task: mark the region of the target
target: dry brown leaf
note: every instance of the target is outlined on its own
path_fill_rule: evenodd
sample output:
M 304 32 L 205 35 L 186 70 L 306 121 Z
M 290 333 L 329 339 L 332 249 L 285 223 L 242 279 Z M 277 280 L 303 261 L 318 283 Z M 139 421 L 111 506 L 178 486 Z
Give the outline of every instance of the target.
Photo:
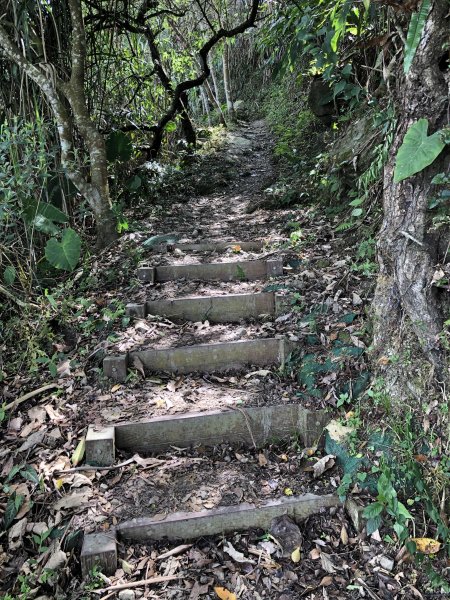
M 263 452 L 259 453 L 258 458 L 259 465 L 262 467 L 267 465 L 268 463 L 267 459 L 264 454 L 265 453 L 261 453 Z
M 342 525 L 341 533 L 340 534 L 340 538 L 343 544 L 346 545 L 348 544 L 348 540 L 349 540 L 347 531 L 345 525 Z
M 237 595 L 231 592 L 227 589 L 222 587 L 215 587 L 214 590 L 217 595 L 220 599 L 221 600 L 237 600 Z
M 316 548 L 315 548 L 311 550 L 309 554 L 311 559 L 314 560 L 318 560 L 316 559 L 320 558 L 321 553 L 320 549 Z
M 318 478 L 327 470 L 331 469 L 335 464 L 335 456 L 330 454 L 323 457 L 319 460 L 313 465 L 314 478 Z
M 333 579 L 330 575 L 323 577 L 320 583 L 319 584 L 320 587 L 325 587 L 330 585 L 333 583 Z

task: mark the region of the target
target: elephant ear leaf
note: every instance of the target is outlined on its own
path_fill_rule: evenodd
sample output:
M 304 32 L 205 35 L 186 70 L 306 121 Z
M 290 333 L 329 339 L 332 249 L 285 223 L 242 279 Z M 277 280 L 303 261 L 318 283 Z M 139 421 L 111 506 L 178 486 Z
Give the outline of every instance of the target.
M 402 144 L 397 153 L 394 174 L 394 182 L 397 183 L 419 172 L 431 164 L 441 152 L 445 146 L 441 131 L 436 132 L 429 137 L 427 133 L 428 129 L 428 119 L 421 119 L 409 127 Z
M 431 0 L 423 0 L 419 12 L 414 12 L 411 17 L 406 40 L 404 62 L 404 72 L 406 75 L 409 71 L 422 35 L 423 30 L 428 16 Z
M 63 233 L 61 241 L 59 241 L 55 238 L 48 239 L 45 249 L 45 255 L 49 263 L 56 268 L 61 270 L 72 271 L 76 266 L 80 258 L 81 244 L 80 236 L 72 229 L 68 228 Z

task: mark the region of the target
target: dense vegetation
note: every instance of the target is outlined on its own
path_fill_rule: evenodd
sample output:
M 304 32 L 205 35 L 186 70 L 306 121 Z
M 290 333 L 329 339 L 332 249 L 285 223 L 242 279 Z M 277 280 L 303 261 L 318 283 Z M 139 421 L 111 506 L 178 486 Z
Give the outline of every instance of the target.
M 121 248 L 120 266 L 109 259 L 123 234 L 134 231 L 145 214 L 162 212 L 167 202 L 206 192 L 216 176 L 208 172 L 208 150 L 240 119 L 265 118 L 272 132 L 279 175 L 263 203 L 272 209 L 308 205 L 312 216 L 327 213 L 336 234 L 351 239 L 355 249 L 354 269 L 375 286 L 372 308 L 367 320 L 372 342 L 368 354 L 373 380 L 364 398 L 365 410 L 380 412 L 397 460 L 381 463 L 375 501 L 366 510 L 374 532 L 383 516 L 391 522 L 393 540 L 403 542 L 410 537 L 411 514 L 397 497 L 403 491 L 422 507 L 432 536 L 448 543 L 448 406 L 450 334 L 449 263 L 450 133 L 449 117 L 450 53 L 448 0 L 395 1 L 217 0 L 6 0 L 0 14 L 0 305 L 2 312 L 0 382 L 6 387 L 25 374 L 30 389 L 37 386 L 44 371 L 54 377 L 73 336 L 83 341 L 93 334 L 106 335 L 110 325 L 124 316 L 122 303 L 99 300 L 97 290 L 126 279 L 141 257 L 138 251 Z M 429 560 L 426 566 L 437 589 L 449 589 Z M 344 476 L 343 495 L 358 481 L 356 471 Z M 301 236 L 298 227 L 286 225 L 293 247 Z M 377 426 L 368 415 L 364 425 L 371 431 Z M 108 257 L 108 269 L 97 266 Z

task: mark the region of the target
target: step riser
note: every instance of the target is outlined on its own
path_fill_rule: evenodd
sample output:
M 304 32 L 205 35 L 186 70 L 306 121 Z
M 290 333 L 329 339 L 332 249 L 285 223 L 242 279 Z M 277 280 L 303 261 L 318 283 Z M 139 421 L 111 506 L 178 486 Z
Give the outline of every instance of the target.
M 148 315 L 154 315 L 163 316 L 167 318 L 191 321 L 202 321 L 207 320 L 213 323 L 238 322 L 244 319 L 257 318 L 261 315 L 274 315 L 276 310 L 275 293 L 263 293 L 259 294 L 241 294 L 221 296 L 184 298 L 180 299 L 151 301 L 141 305 L 133 304 L 127 305 L 127 315 L 143 318 Z
M 167 451 L 171 446 L 182 447 L 189 447 L 193 444 L 200 444 L 206 447 L 212 447 L 222 443 L 239 444 L 249 447 L 253 446 L 262 447 L 273 441 L 286 441 L 296 435 L 304 446 L 309 447 L 316 443 L 329 419 L 325 411 L 311 411 L 296 405 L 282 405 L 278 406 L 254 407 L 222 411 L 218 410 L 201 413 L 190 413 L 174 416 L 167 416 L 134 423 L 124 423 L 98 431 L 90 426 L 86 440 L 86 464 L 98 466 L 109 466 L 115 463 L 115 447 L 128 452 L 151 453 Z
M 106 357 L 103 362 L 104 375 L 116 381 L 125 381 L 127 374 L 127 367 L 136 364 L 145 368 L 150 371 L 165 371 L 182 374 L 193 372 L 213 372 L 239 368 L 249 365 L 264 366 L 274 364 L 283 365 L 286 357 L 290 350 L 286 341 L 282 339 L 258 339 L 253 340 L 223 343 L 219 344 L 207 344 L 161 350 L 152 350 L 131 352 L 127 355 Z
M 117 528 L 117 534 L 121 540 L 132 542 L 142 542 L 167 538 L 171 540 L 184 539 L 190 539 L 254 528 L 268 529 L 273 518 L 286 514 L 298 522 L 318 512 L 323 508 L 341 505 L 337 496 L 332 495 L 318 496 L 311 494 L 305 494 L 304 496 L 271 501 L 259 506 L 246 504 L 192 513 L 177 513 L 169 514 L 166 519 L 161 521 L 145 518 L 134 519 L 120 524 Z
M 274 260 L 263 260 L 247 261 L 224 263 L 210 263 L 183 265 L 172 265 L 156 267 L 142 267 L 137 270 L 137 276 L 142 281 L 151 283 L 158 282 L 166 282 L 180 279 L 210 281 L 214 280 L 227 281 L 248 281 L 265 279 L 275 276 L 279 276 L 283 274 L 282 259 L 276 259 Z

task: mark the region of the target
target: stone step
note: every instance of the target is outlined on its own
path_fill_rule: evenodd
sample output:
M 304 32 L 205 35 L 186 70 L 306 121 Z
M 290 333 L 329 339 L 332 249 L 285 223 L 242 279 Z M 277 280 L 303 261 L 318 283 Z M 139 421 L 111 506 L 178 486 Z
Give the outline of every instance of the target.
M 163 371 L 176 373 L 207 372 L 223 371 L 230 369 L 238 369 L 248 365 L 266 366 L 272 364 L 278 364 L 283 365 L 286 357 L 292 349 L 286 340 L 275 338 L 260 338 L 260 339 L 220 343 L 214 344 L 203 344 L 166 349 L 134 351 L 122 355 L 105 357 L 103 361 L 103 368 L 105 376 L 117 381 L 126 381 L 128 367 L 135 366 L 151 371 Z
M 83 576 L 86 576 L 96 564 L 105 575 L 112 575 L 117 567 L 117 542 L 134 542 L 143 543 L 166 538 L 170 540 L 190 540 L 207 536 L 217 535 L 256 528 L 268 530 L 273 519 L 286 514 L 298 522 L 302 521 L 326 508 L 342 505 L 337 495 L 319 495 L 307 493 L 302 495 L 272 500 L 256 504 L 242 503 L 238 505 L 226 506 L 214 509 L 194 512 L 178 512 L 169 514 L 164 518 L 141 517 L 120 523 L 115 529 L 107 532 L 85 534 L 80 558 Z M 166 581 L 165 577 L 155 577 L 154 583 Z
M 281 311 L 281 298 L 279 304 L 273 292 L 267 293 L 243 294 L 234 294 L 215 296 L 202 296 L 148 301 L 143 304 L 128 304 L 126 308 L 127 315 L 144 319 L 148 315 L 157 315 L 172 319 L 192 321 L 202 321 L 207 320 L 214 323 L 238 322 L 244 319 L 257 318 L 262 315 L 275 315 L 278 303 Z
M 269 259 L 261 260 L 210 263 L 171 265 L 152 267 L 141 266 L 137 271 L 137 278 L 146 283 L 165 282 L 180 279 L 211 281 L 209 280 L 232 281 L 249 281 L 265 279 L 275 276 L 279 276 L 283 274 L 283 263 L 282 259 Z
M 86 463 L 95 466 L 109 466 L 115 463 L 115 448 L 128 452 L 151 453 L 164 451 L 173 446 L 186 448 L 194 444 L 210 447 L 221 443 L 240 444 L 248 447 L 253 446 L 262 447 L 272 440 L 287 441 L 295 435 L 305 447 L 313 446 L 320 437 L 329 419 L 325 410 L 310 410 L 296 404 L 283 405 L 252 407 L 240 407 L 223 410 L 187 413 L 153 418 L 137 422 L 122 423 L 102 428 L 90 426 L 86 438 Z

